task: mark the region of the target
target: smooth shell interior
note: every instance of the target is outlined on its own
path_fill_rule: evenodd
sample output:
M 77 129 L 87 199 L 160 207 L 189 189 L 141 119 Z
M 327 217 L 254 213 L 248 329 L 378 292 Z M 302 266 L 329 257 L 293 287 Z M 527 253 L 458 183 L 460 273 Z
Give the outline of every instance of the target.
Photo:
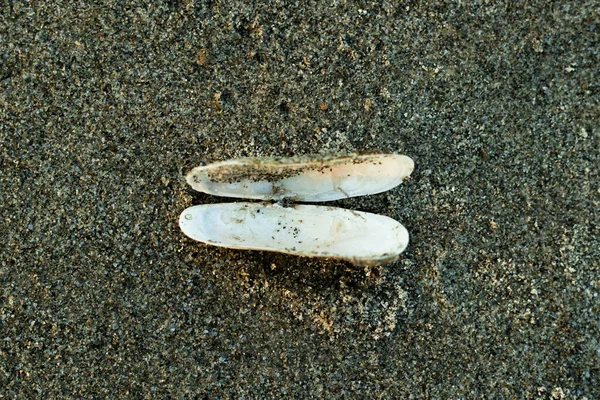
M 195 190 L 219 196 L 265 200 L 279 200 L 287 198 L 297 201 L 319 202 L 384 192 L 400 184 L 410 175 L 414 168 L 414 161 L 407 156 L 392 154 L 367 154 L 335 158 L 319 157 L 271 159 L 267 158 L 247 158 L 222 162 L 195 168 L 187 175 L 187 181 Z
M 251 203 L 240 202 L 192 206 L 180 215 L 180 226 L 183 232 L 191 238 L 209 244 L 232 248 L 274 251 L 306 256 L 331 257 L 349 260 L 357 264 L 380 264 L 394 261 L 408 244 L 409 238 L 407 230 L 398 222 L 386 216 L 331 207 L 304 205 L 295 205 L 291 207 L 284 207 L 277 204 Z

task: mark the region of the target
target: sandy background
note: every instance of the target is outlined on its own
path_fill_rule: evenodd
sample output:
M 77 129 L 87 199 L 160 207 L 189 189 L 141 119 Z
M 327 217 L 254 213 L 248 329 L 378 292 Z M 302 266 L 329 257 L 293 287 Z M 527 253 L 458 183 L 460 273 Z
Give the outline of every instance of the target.
M 600 128 L 600 8 L 597 2 L 464 2 L 272 1 L 255 3 L 239 1 L 93 2 L 27 2 L 12 0 L 0 4 L 0 398 L 391 398 L 600 399 L 600 215 Z M 362 270 L 343 262 L 213 248 L 188 240 L 177 227 L 178 214 L 188 206 L 222 200 L 190 191 L 183 180 L 187 171 L 199 164 L 243 156 L 279 156 L 366 150 L 405 153 L 417 162 L 410 181 L 389 193 L 341 201 L 334 205 L 388 215 L 402 222 L 411 233 L 411 244 L 399 261 L 381 268 Z

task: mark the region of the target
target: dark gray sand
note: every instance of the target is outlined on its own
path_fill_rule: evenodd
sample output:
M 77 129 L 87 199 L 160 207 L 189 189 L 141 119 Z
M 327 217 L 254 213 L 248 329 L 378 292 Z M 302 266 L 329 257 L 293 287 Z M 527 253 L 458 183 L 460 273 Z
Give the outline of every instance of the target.
M 93 6 L 88 2 L 28 2 L 13 0 L 0 3 L 0 398 L 387 398 L 600 399 L 600 182 L 598 171 L 600 163 L 600 10 L 597 2 L 423 2 L 269 1 L 254 5 L 241 1 L 106 2 Z M 387 193 L 332 203 L 339 206 L 383 214 L 401 221 L 411 233 L 411 245 L 398 261 L 382 268 L 360 269 L 343 262 L 210 247 L 188 240 L 177 227 L 178 216 L 187 206 L 223 200 L 192 192 L 184 182 L 185 173 L 198 164 L 244 156 L 282 156 L 367 150 L 405 153 L 417 162 L 409 182 Z

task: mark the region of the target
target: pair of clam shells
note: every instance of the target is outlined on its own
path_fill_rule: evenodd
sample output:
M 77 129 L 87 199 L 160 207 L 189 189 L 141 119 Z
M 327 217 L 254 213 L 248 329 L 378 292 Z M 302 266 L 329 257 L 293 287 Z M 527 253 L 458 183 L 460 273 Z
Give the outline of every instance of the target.
M 409 235 L 403 225 L 391 218 L 375 214 L 325 206 L 250 202 L 237 202 L 192 206 L 181 214 L 179 222 L 182 231 L 192 239 L 208 244 L 230 248 L 274 251 L 304 256 L 337 258 L 347 260 L 359 265 L 377 265 L 395 261 L 408 245 Z M 384 192 L 402 183 L 414 170 L 414 162 L 408 156 L 392 154 L 364 154 L 341 157 L 265 158 L 248 158 L 226 161 L 195 168 L 187 175 L 187 181 L 193 189 L 213 195 L 269 201 L 321 202 Z

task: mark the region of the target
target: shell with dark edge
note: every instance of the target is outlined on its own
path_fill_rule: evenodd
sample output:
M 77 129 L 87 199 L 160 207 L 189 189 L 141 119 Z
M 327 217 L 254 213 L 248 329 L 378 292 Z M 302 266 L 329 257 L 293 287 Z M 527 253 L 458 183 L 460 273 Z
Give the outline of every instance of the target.
M 244 158 L 215 163 L 193 169 L 187 176 L 187 181 L 195 190 L 219 196 L 263 200 L 278 200 L 287 199 L 303 202 L 320 202 L 384 192 L 400 184 L 410 175 L 414 168 L 414 162 L 408 156 L 392 154 L 357 154 L 343 157 L 328 157 L 320 156 L 293 158 Z

